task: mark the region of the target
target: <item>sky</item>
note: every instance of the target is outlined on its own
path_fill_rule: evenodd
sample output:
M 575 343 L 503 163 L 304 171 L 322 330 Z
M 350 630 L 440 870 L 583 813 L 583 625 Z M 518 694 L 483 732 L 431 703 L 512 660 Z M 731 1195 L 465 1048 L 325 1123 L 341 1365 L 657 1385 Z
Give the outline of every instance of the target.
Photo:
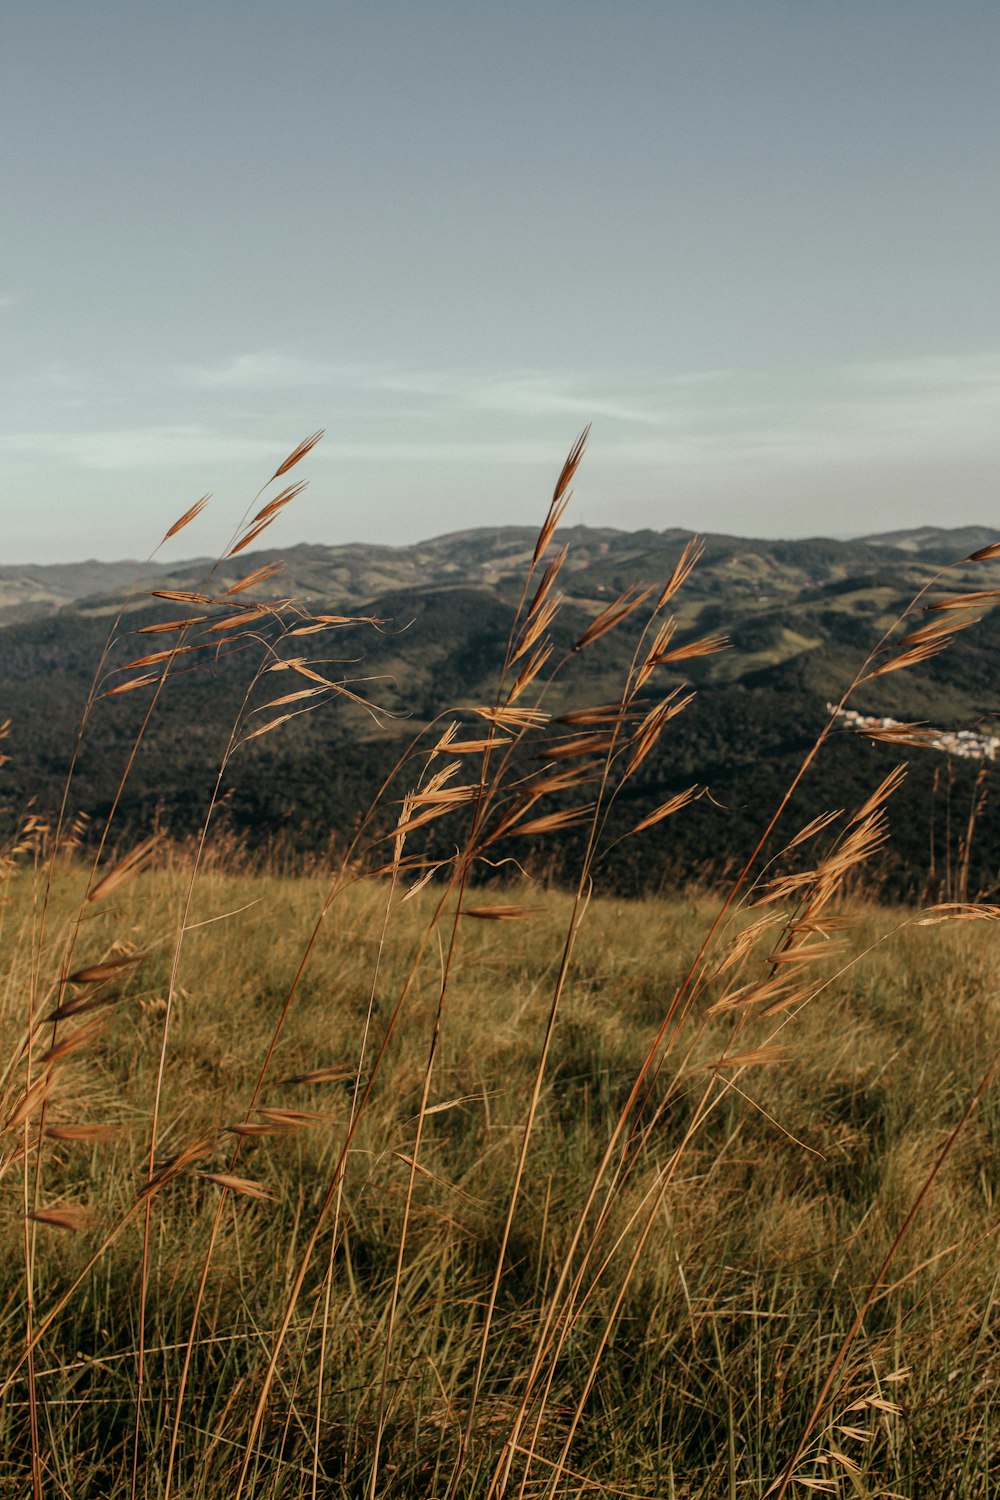
M 206 490 L 215 498 L 173 554 L 212 553 L 288 450 L 317 427 L 327 434 L 299 472 L 311 482 L 268 535 L 274 545 L 368 541 L 401 544 L 471 526 L 538 523 L 565 453 L 586 422 L 593 430 L 572 503 L 577 523 L 767 536 L 855 535 L 925 524 L 994 523 L 1000 450 L 1000 117 L 996 89 L 1000 7 L 992 0 L 492 0 L 196 0 L 7 0 L 0 23 L 0 384 L 0 564 L 146 556 L 173 519 Z

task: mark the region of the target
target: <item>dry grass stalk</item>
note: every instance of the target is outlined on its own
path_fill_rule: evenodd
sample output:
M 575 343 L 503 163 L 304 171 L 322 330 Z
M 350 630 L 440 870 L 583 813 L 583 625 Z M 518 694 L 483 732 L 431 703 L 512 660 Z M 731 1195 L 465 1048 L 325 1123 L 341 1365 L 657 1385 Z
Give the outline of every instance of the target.
M 568 546 L 564 546 L 549 563 L 546 568 L 528 608 L 527 617 L 530 621 L 541 608 L 553 586 L 555 581 L 567 558 L 569 550 Z
M 520 836 L 535 836 L 580 826 L 586 822 L 595 805 L 594 803 L 586 803 L 574 808 L 555 811 L 524 822 L 519 822 L 504 830 L 505 833 Z M 492 838 L 486 840 L 487 844 L 494 842 L 501 834 L 495 834 Z
M 807 912 L 795 917 L 788 928 L 789 934 L 793 936 L 816 933 L 829 934 L 847 931 L 857 924 L 851 915 L 819 915 Z
M 791 964 L 807 964 L 819 960 L 842 956 L 847 950 L 848 945 L 827 940 L 813 943 L 794 943 L 789 946 L 777 949 L 768 956 L 767 963 L 777 966 Z
M 47 1069 L 22 1091 L 9 1115 L 0 1128 L 0 1134 L 12 1132 L 25 1123 L 42 1108 L 53 1088 L 54 1078 L 51 1069 Z
M 926 747 L 940 737 L 942 731 L 922 723 L 900 723 L 875 729 L 861 729 L 856 731 L 861 737 L 877 742 L 909 745 L 917 748 Z
M 44 1128 L 44 1134 L 51 1139 L 66 1142 L 96 1142 L 110 1140 L 120 1134 L 121 1127 L 116 1124 L 93 1122 L 85 1122 L 74 1124 L 49 1123 Z
M 676 618 L 670 615 L 659 627 L 646 653 L 645 657 L 634 676 L 630 698 L 640 691 L 662 660 L 676 631 Z
M 152 1171 L 137 1193 L 136 1200 L 140 1203 L 149 1199 L 184 1172 L 187 1168 L 210 1154 L 216 1147 L 216 1135 L 199 1137 L 192 1141 L 184 1149 L 169 1157 L 155 1162 Z
M 144 674 L 109 688 L 100 696 L 104 697 L 114 697 L 159 683 L 163 679 L 157 674 Z
M 529 616 L 520 640 L 510 658 L 510 665 L 514 664 L 532 648 L 552 622 L 561 607 L 562 597 L 557 596 L 543 602 L 535 614 Z
M 952 596 L 936 602 L 922 606 L 925 612 L 943 612 L 955 610 L 964 611 L 983 602 L 1000 598 L 1000 590 L 990 590 L 970 591 L 962 595 Z
M 512 705 L 537 678 L 550 659 L 554 648 L 551 642 L 543 641 L 524 664 L 517 676 L 507 696 L 507 705 Z
M 961 618 L 944 622 L 932 621 L 907 634 L 899 643 L 903 648 L 938 640 L 958 633 L 980 622 L 982 615 L 974 615 L 968 618 Z
M 248 1198 L 259 1201 L 274 1201 L 277 1194 L 255 1181 L 238 1175 L 220 1172 L 203 1172 L 197 1174 L 201 1180 L 211 1182 L 227 1190 Z
M 351 698 L 358 702 L 366 701 L 349 691 L 345 681 L 336 681 L 318 672 L 303 658 L 291 658 L 268 664 L 264 670 L 269 672 L 290 670 L 307 679 Z
M 207 620 L 209 616 L 203 615 L 189 616 L 175 621 L 159 622 L 140 627 L 136 633 L 141 635 L 160 634 L 184 631 Z
M 544 747 L 538 753 L 539 759 L 546 761 L 558 761 L 603 753 L 612 747 L 613 741 L 612 737 L 605 733 L 594 733 L 555 742 Z
M 869 681 L 895 671 L 904 670 L 927 661 L 952 644 L 950 635 L 944 634 L 903 651 L 872 669 L 863 680 Z
M 93 1020 L 83 1024 L 67 1034 L 60 1036 L 37 1060 L 37 1064 L 41 1067 L 71 1055 L 82 1048 L 93 1045 L 102 1031 L 104 1023 L 102 1020 Z
M 450 753 L 462 755 L 482 753 L 486 751 L 504 747 L 513 743 L 509 736 L 499 735 L 490 735 L 489 737 L 466 740 L 460 740 L 442 737 L 434 747 L 432 753 L 442 753 L 446 750 Z
M 58 1006 L 43 1017 L 45 1023 L 58 1024 L 64 1021 L 111 1005 L 117 1002 L 119 996 L 117 992 L 101 986 L 96 990 L 62 1000 Z
M 211 493 L 206 493 L 187 510 L 166 532 L 163 541 L 168 541 L 198 517 L 211 498 Z
M 245 733 L 240 742 L 241 746 L 278 728 L 296 716 L 291 712 L 278 715 L 273 719 Z
M 355 1083 L 357 1078 L 356 1070 L 346 1069 L 341 1065 L 328 1065 L 283 1078 L 279 1082 L 286 1085 L 296 1085 L 343 1082 L 348 1081 Z
M 259 522 L 248 530 L 228 551 L 225 555 L 225 561 L 236 556 L 252 545 L 273 522 L 275 518 L 273 515 L 263 521 Z
M 87 1209 L 69 1205 L 49 1205 L 38 1207 L 28 1212 L 26 1217 L 32 1222 L 70 1232 L 87 1232 L 93 1225 L 93 1216 Z
M 573 649 L 578 652 L 587 648 L 619 625 L 636 611 L 651 595 L 653 591 L 652 586 L 642 587 L 634 584 L 622 592 L 612 603 L 605 607 L 586 628 L 576 642 Z
M 102 878 L 97 876 L 109 830 L 113 822 L 124 785 L 131 771 L 139 745 L 143 738 L 171 667 L 173 656 L 181 654 L 179 650 L 152 655 L 152 662 L 163 662 L 163 671 L 152 675 L 152 681 L 135 680 L 115 685 L 110 694 L 129 692 L 141 686 L 151 686 L 151 700 L 136 734 L 113 800 L 110 814 L 101 833 L 91 875 L 91 885 L 85 900 L 94 900 L 101 895 L 107 895 L 141 868 L 143 850 L 134 851 Z M 146 1201 L 147 1209 L 142 1261 L 138 1359 L 139 1393 L 142 1389 L 145 1313 L 145 1295 L 149 1250 L 148 1195 L 185 1164 L 183 1155 L 165 1169 L 153 1168 L 164 1056 L 162 1055 L 154 1102 Z M 63 827 L 69 790 L 84 729 L 92 706 L 99 695 L 98 686 L 105 663 L 124 611 L 124 604 L 113 625 L 86 703 L 56 826 L 55 848 L 62 848 L 61 831 Z M 49 1326 L 55 1314 L 50 1312 L 35 1331 L 29 1302 L 26 1324 L 25 1360 L 27 1364 L 29 1393 L 32 1415 L 32 1450 L 36 1467 L 39 1450 L 37 1438 L 37 1406 L 34 1379 L 33 1350 L 41 1331 Z M 154 594 L 168 601 L 187 604 L 211 604 L 216 602 L 200 590 L 157 590 Z M 41 1177 L 41 1154 L 39 1150 L 33 1167 L 34 1181 L 29 1183 L 25 1169 L 25 1200 L 30 1207 L 38 1208 L 40 1203 Z M 78 1008 L 105 1003 L 106 997 L 92 989 L 89 995 L 65 1002 L 51 1018 L 56 1021 Z M 83 910 L 82 906 L 68 943 L 64 969 L 72 969 L 72 953 L 79 933 Z M 29 1287 L 32 1276 L 33 1240 L 29 1235 L 25 1241 L 25 1264 Z M 299 447 L 278 471 L 283 472 L 307 452 L 314 438 Z M 172 975 L 166 1010 L 162 1049 L 164 1054 L 175 975 Z M 51 880 L 51 869 L 45 892 L 41 930 L 44 930 L 45 914 Z M 31 1072 L 33 1033 L 29 1033 L 27 1059 L 29 1077 Z M 253 616 L 249 607 L 240 611 L 242 627 Z M 188 524 L 196 514 L 197 506 L 188 512 L 179 524 Z M 45 1103 L 42 1104 L 39 1139 L 44 1135 Z M 245 639 L 248 631 L 234 629 L 230 634 L 237 639 Z M 253 538 L 245 533 L 235 550 L 240 550 Z M 279 604 L 268 606 L 269 612 L 277 613 L 283 606 Z M 182 937 L 189 924 L 182 920 L 179 930 Z M 137 1416 L 135 1453 L 137 1457 L 139 1425 Z M 41 954 L 43 939 L 39 936 L 36 950 Z M 135 1493 L 135 1467 L 133 1467 L 133 1500 Z M 281 503 L 286 503 L 290 495 L 280 497 Z M 207 623 L 199 616 L 195 623 Z M 101 981 L 93 981 L 99 991 Z M 175 525 L 172 535 L 180 528 Z M 212 625 L 221 623 L 217 618 Z
M 706 1015 L 713 1016 L 734 1010 L 774 1003 L 775 999 L 790 1003 L 797 1003 L 814 991 L 812 986 L 799 983 L 782 973 L 742 984 L 728 991 L 717 1001 L 708 1007 Z
M 281 477 L 297 464 L 312 450 L 325 434 L 325 429 L 319 429 L 300 443 L 274 472 L 269 482 Z
M 800 829 L 787 844 L 784 852 L 790 852 L 824 831 L 843 816 L 844 809 L 836 809 L 816 816 Z
M 530 783 L 532 802 L 544 795 L 568 790 L 585 784 L 593 780 L 600 770 L 602 762 L 595 760 L 573 767 L 569 767 L 553 773 L 536 775 Z
M 780 913 L 768 913 L 753 921 L 736 933 L 727 951 L 712 971 L 712 978 L 717 979 L 748 957 L 754 946 L 762 936 L 784 919 Z
M 730 648 L 731 643 L 728 637 L 716 634 L 704 637 L 675 648 L 660 655 L 655 664 L 660 665 L 717 654 Z
M 402 814 L 395 827 L 382 837 L 400 839 L 444 816 L 453 810 L 456 805 L 471 801 L 477 789 L 458 791 L 457 795 L 442 796 L 434 801 L 433 805 L 425 807 L 418 813 L 410 814 L 408 801 L 404 801 Z
M 183 645 L 179 644 L 170 648 L 159 650 L 134 659 L 119 668 L 115 668 L 116 671 L 126 671 L 161 663 L 165 661 L 171 661 L 175 658 L 201 649 L 198 645 Z
M 866 821 L 870 815 L 883 807 L 902 785 L 907 773 L 905 764 L 893 768 L 883 779 L 854 815 L 852 821 L 855 825 Z
M 589 423 L 575 443 L 565 461 L 554 490 L 547 517 L 540 530 L 529 569 L 529 576 L 533 572 L 548 546 L 569 501 L 569 488 L 583 455 L 590 429 Z
M 1000 542 L 994 542 L 970 554 L 965 560 L 967 562 L 975 562 L 992 560 L 1000 556 Z
M 365 625 L 378 628 L 390 623 L 384 618 L 369 616 L 350 616 L 325 614 L 319 613 L 314 618 L 316 623 L 323 626 L 332 627 L 343 627 L 355 625 Z
M 890 833 L 888 821 L 882 812 L 875 812 L 867 817 L 849 832 L 831 857 L 821 862 L 818 868 L 817 890 L 823 893 L 824 899 L 829 900 L 843 884 L 844 877 L 850 870 L 868 862 L 877 851 L 887 843 Z
M 433 773 L 423 784 L 421 788 L 408 793 L 408 800 L 414 805 L 420 805 L 420 800 L 432 800 L 462 768 L 461 762 L 457 760 L 448 763 Z
M 520 707 L 498 706 L 496 707 L 478 707 L 473 710 L 480 717 L 504 729 L 520 730 L 545 725 L 552 716 L 544 710 Z
M 270 1107 L 258 1106 L 256 1112 L 263 1119 L 295 1129 L 304 1128 L 329 1121 L 329 1117 L 316 1112 L 282 1107 Z
M 325 686 L 315 686 L 311 688 L 300 689 L 279 696 L 251 710 L 255 714 L 263 712 L 292 703 L 310 700 L 329 693 L 330 689 Z
M 276 560 L 257 569 L 236 582 L 223 591 L 221 598 L 226 599 L 236 594 L 270 579 L 283 570 L 284 562 L 280 560 Z
M 335 627 L 333 623 L 314 619 L 310 622 L 290 628 L 286 632 L 289 637 L 300 637 L 308 635 L 322 634 Z
M 630 777 L 655 746 L 667 723 L 687 708 L 696 696 L 693 691 L 681 697 L 681 688 L 676 688 L 646 714 L 634 733 L 631 750 L 624 776 Z
M 483 920 L 509 921 L 532 919 L 545 911 L 543 907 L 512 904 L 497 904 L 486 906 L 464 906 L 461 912 L 462 916 Z
M 691 538 L 684 548 L 680 558 L 657 600 L 655 611 L 659 612 L 679 590 L 690 576 L 704 552 L 704 542 L 698 538 Z
M 993 921 L 1000 920 L 1000 906 L 985 903 L 947 902 L 933 905 L 927 908 L 922 916 L 916 919 L 916 925 L 929 926 L 951 921 Z
M 880 1293 L 888 1271 L 934 1185 L 937 1178 L 964 1132 L 969 1121 L 1000 1068 L 1000 1051 L 994 1055 L 969 1098 L 961 1116 L 948 1136 L 912 1200 L 908 1210 L 833 1360 L 802 1433 L 779 1479 L 773 1487 L 779 1500 L 783 1500 L 795 1475 L 809 1439 L 837 1386 L 838 1381 L 850 1351 L 863 1326 L 866 1314 Z
M 215 603 L 211 597 L 198 591 L 180 590 L 155 590 L 150 590 L 150 597 L 158 598 L 171 602 L 180 602 L 192 604 L 207 605 Z
M 619 702 L 611 704 L 599 705 L 579 710 L 574 710 L 560 715 L 559 722 L 571 726 L 608 725 L 615 726 L 627 722 L 635 717 L 637 710 L 634 704 L 625 707 Z
M 250 623 L 265 618 L 271 614 L 271 610 L 265 607 L 261 608 L 244 607 L 238 613 L 215 620 L 206 628 L 212 633 L 218 633 L 244 627 Z
M 783 1045 L 774 1045 L 747 1050 L 743 1052 L 726 1054 L 713 1061 L 701 1065 L 701 1070 L 715 1072 L 727 1069 L 774 1065 L 780 1062 L 786 1062 L 791 1054 L 791 1049 Z
M 146 954 L 130 954 L 83 967 L 75 971 L 64 979 L 60 980 L 60 984 L 86 984 L 101 983 L 118 976 L 123 972 L 144 961 Z
M 479 783 L 466 783 L 449 786 L 443 785 L 444 775 L 437 785 L 428 785 L 407 795 L 405 801 L 408 806 L 419 808 L 429 807 L 446 809 L 469 801 L 479 790 Z M 457 762 L 445 769 L 449 778 L 461 763 Z
M 144 870 L 149 867 L 162 843 L 162 836 L 157 832 L 142 841 L 124 856 L 88 890 L 86 901 L 92 902 L 112 894 Z
M 270 519 L 297 497 L 308 487 L 308 481 L 302 480 L 291 485 L 267 502 L 256 514 L 252 519 L 251 526 Z
M 752 904 L 756 907 L 771 905 L 801 898 L 808 891 L 815 885 L 817 872 L 812 870 L 801 872 L 795 872 L 774 877 L 765 883 L 762 889 L 755 894 Z
M 670 798 L 640 820 L 630 831 L 630 836 L 644 831 L 660 823 L 697 799 L 704 790 L 694 785 Z

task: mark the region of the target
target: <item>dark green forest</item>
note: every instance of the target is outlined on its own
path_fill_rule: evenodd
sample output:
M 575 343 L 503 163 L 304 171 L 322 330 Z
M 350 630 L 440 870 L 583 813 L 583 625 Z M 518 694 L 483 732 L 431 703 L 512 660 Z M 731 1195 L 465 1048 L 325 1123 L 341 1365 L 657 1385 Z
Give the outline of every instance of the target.
M 678 817 L 611 848 L 601 866 L 608 887 L 629 893 L 719 878 L 747 856 L 842 691 L 886 626 L 933 577 L 949 533 L 934 533 L 920 552 L 893 542 L 759 542 L 709 537 L 705 557 L 677 599 L 678 641 L 720 631 L 731 639 L 729 651 L 685 662 L 683 675 L 657 677 L 656 693 L 685 684 L 697 692 L 613 805 L 604 841 L 610 845 L 655 805 L 696 782 L 710 792 Z M 445 722 L 493 702 L 531 534 L 512 529 L 467 533 L 416 549 L 293 549 L 281 587 L 320 608 L 375 616 L 382 623 L 338 629 L 308 639 L 309 659 L 374 705 L 371 711 L 334 695 L 238 750 L 225 771 L 215 821 L 251 854 L 316 855 L 344 844 L 410 741 L 429 747 Z M 10 721 L 0 792 L 0 808 L 10 835 L 28 808 L 42 818 L 55 814 L 76 752 L 68 812 L 86 814 L 94 830 L 108 817 L 152 690 L 98 699 L 77 747 L 82 709 L 114 619 L 117 596 L 109 594 L 44 605 L 13 602 L 0 637 L 0 718 Z M 871 889 L 889 894 L 954 895 L 974 808 L 966 893 L 992 896 L 1000 883 L 1000 800 L 992 797 L 993 767 L 926 750 L 874 744 L 845 728 L 836 730 L 801 785 L 780 829 L 786 838 L 821 811 L 856 808 L 893 765 L 907 761 L 908 778 L 891 805 L 892 840 L 870 870 Z M 267 621 L 256 637 L 174 664 L 121 796 L 114 823 L 119 841 L 159 829 L 180 840 L 198 832 L 250 678 L 267 644 Z M 553 660 L 568 659 L 543 700 L 552 715 L 615 699 L 636 644 L 631 622 L 580 654 L 571 649 L 588 622 L 621 590 L 668 576 L 686 539 L 679 533 L 614 533 L 568 528 L 569 558 L 560 581 L 565 600 L 552 626 Z M 990 612 L 931 661 L 865 684 L 852 706 L 870 713 L 989 733 L 1000 705 L 1000 615 Z M 139 594 L 119 626 L 101 686 L 113 686 L 122 664 L 163 638 L 138 635 L 139 628 L 177 616 L 178 606 Z M 545 838 L 531 856 L 555 875 L 576 851 L 572 834 Z M 991 566 L 965 567 L 926 597 L 990 584 Z M 391 788 L 383 821 L 421 770 L 419 752 Z M 152 581 L 191 587 L 204 564 L 193 563 Z M 232 561 L 233 577 L 278 557 L 265 552 Z M 556 722 L 522 747 L 524 758 L 543 753 Z M 397 584 L 365 596 L 364 584 L 389 573 Z

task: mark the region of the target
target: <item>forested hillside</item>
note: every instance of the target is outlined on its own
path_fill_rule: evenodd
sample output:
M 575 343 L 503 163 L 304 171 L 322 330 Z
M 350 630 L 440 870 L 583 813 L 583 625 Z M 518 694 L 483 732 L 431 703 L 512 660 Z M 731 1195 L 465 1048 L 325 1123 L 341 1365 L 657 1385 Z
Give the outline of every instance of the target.
M 836 700 L 880 635 L 920 589 L 932 585 L 929 597 L 997 583 L 996 564 L 965 565 L 934 585 L 940 562 L 981 544 L 990 534 L 966 527 L 960 534 L 926 530 L 857 542 L 707 539 L 704 557 L 677 597 L 677 642 L 723 633 L 731 648 L 662 669 L 656 691 L 686 683 L 698 691 L 614 805 L 623 832 L 664 798 L 696 782 L 711 793 L 665 825 L 616 847 L 609 870 L 621 888 L 654 887 L 722 870 L 750 849 Z M 248 845 L 316 851 L 346 838 L 407 742 L 440 714 L 492 703 L 535 533 L 506 528 L 469 531 L 407 548 L 304 547 L 234 557 L 216 573 L 215 588 L 280 560 L 283 570 L 239 595 L 242 602 L 295 597 L 311 609 L 373 617 L 381 623 L 340 628 L 306 638 L 310 662 L 376 706 L 324 700 L 238 751 L 224 777 L 222 817 Z M 10 622 L 0 634 L 0 718 L 11 720 L 1 804 L 10 827 L 28 804 L 46 816 L 58 807 L 85 699 L 123 591 L 120 570 L 114 587 L 57 605 L 44 568 L 31 571 L 32 599 L 7 569 L 2 582 Z M 989 795 L 992 761 L 964 761 L 929 750 L 876 745 L 844 729 L 835 734 L 787 813 L 787 833 L 823 809 L 854 806 L 894 763 L 909 761 L 907 784 L 893 802 L 893 842 L 878 875 L 892 891 L 933 887 L 956 873 L 971 808 L 977 804 L 969 891 L 993 891 L 1000 868 L 1000 821 Z M 116 820 L 121 833 L 157 826 L 180 837 L 198 829 L 251 672 L 272 626 L 263 616 L 253 638 L 175 663 L 128 782 Z M 571 648 L 587 625 L 621 591 L 668 577 L 687 539 L 681 532 L 629 533 L 569 526 L 557 537 L 570 551 L 559 582 L 565 601 L 552 626 L 553 660 L 573 656 L 544 702 L 553 714 L 614 700 L 636 642 L 630 622 L 575 657 Z M 1000 616 L 986 615 L 942 653 L 913 669 L 877 678 L 859 689 L 853 706 L 868 713 L 991 733 L 1000 698 Z M 69 806 L 99 824 L 113 803 L 130 746 L 152 690 L 99 699 L 80 745 Z M 178 605 L 150 595 L 149 589 L 197 590 L 210 565 L 199 560 L 155 574 L 130 603 L 104 674 L 104 690 L 122 680 L 114 670 L 158 642 L 138 631 L 179 615 Z M 572 835 L 549 840 L 555 864 L 567 854 Z M 81 565 L 78 586 L 90 589 L 97 565 Z M 64 568 L 57 580 L 64 594 L 74 581 Z M 525 753 L 542 750 L 542 731 Z

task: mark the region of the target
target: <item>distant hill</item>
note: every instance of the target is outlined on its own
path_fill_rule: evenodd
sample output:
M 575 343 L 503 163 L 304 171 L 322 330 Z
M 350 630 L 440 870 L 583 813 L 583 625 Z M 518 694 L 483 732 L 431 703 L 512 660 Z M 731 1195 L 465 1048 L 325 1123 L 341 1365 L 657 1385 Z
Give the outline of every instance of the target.
M 961 556 L 994 538 L 982 528 L 922 529 L 844 542 L 821 538 L 778 542 L 709 535 L 702 560 L 677 599 L 677 640 L 719 632 L 731 637 L 732 650 L 683 663 L 683 678 L 698 694 L 614 811 L 623 828 L 667 795 L 695 781 L 709 784 L 714 796 L 660 830 L 617 848 L 613 876 L 625 890 L 732 862 L 749 848 L 835 700 L 874 643 L 918 590 L 932 583 L 942 556 Z M 387 622 L 378 632 L 355 627 L 323 646 L 386 712 L 380 721 L 341 704 L 302 717 L 242 752 L 226 790 L 226 815 L 238 836 L 260 845 L 278 834 L 295 848 L 319 848 L 351 827 L 410 734 L 451 705 L 489 702 L 536 535 L 529 528 L 482 528 L 402 547 L 304 545 L 243 555 L 216 569 L 215 588 L 279 559 L 283 572 L 240 598 L 292 596 L 334 613 L 370 613 Z M 114 610 L 135 574 L 135 564 L 86 564 L 0 571 L 5 627 L 0 633 L 0 720 L 11 718 L 10 761 L 0 772 L 0 811 L 13 820 L 31 797 L 40 811 L 57 805 L 85 695 Z M 144 831 L 153 820 L 181 835 L 197 827 L 225 739 L 242 697 L 246 659 L 222 657 L 171 679 L 118 815 L 120 826 Z M 909 788 L 897 803 L 895 852 L 884 871 L 890 889 L 916 889 L 956 851 L 978 769 L 930 752 L 893 750 L 842 732 L 798 795 L 797 818 L 863 800 L 876 778 L 902 757 L 910 760 Z M 993 724 L 1000 705 L 1000 610 L 918 670 L 875 679 L 859 692 L 854 705 L 870 713 L 968 728 Z M 559 580 L 565 603 L 552 629 L 555 657 L 569 650 L 590 619 L 625 587 L 669 576 L 688 533 L 567 527 L 558 533 L 571 552 Z M 79 758 L 71 805 L 100 819 L 111 806 L 125 749 L 146 703 L 143 692 L 98 703 Z M 612 699 L 629 659 L 635 636 L 624 628 L 573 660 L 576 690 L 554 688 L 547 705 L 555 710 Z M 979 818 L 974 883 L 985 891 L 1000 885 L 1000 798 Z M 153 571 L 148 587 L 196 590 L 211 566 L 198 559 Z M 1000 587 L 996 563 L 958 567 L 947 589 Z M 170 607 L 140 592 L 129 607 L 128 631 L 167 618 Z M 150 649 L 150 638 L 125 635 L 115 660 Z M 932 849 L 950 827 L 953 850 Z
M 989 544 L 997 539 L 997 530 L 981 526 L 968 526 L 951 529 L 926 526 L 861 538 L 867 545 L 909 554 L 934 563 L 948 564 Z
M 136 561 L 102 562 L 92 559 L 80 563 L 39 565 L 0 566 L 0 626 L 18 619 L 50 613 L 60 608 L 91 596 L 124 592 L 139 573 L 141 565 Z M 150 574 L 159 574 L 162 569 L 152 569 Z
M 249 554 L 255 565 L 280 560 L 284 563 L 283 585 L 288 593 L 305 598 L 360 603 L 390 589 L 421 587 L 458 582 L 492 587 L 521 578 L 534 546 L 536 530 L 526 527 L 483 527 L 452 533 L 403 547 L 359 543 L 330 546 L 307 544 Z M 995 532 L 979 526 L 947 530 L 929 527 L 882 534 L 845 542 L 822 538 L 779 541 L 708 535 L 702 573 L 766 597 L 834 583 L 884 565 L 948 563 L 994 540 Z M 91 559 L 77 564 L 0 566 L 0 625 L 89 601 L 93 608 L 118 597 L 137 579 L 142 565 L 133 561 L 103 562 Z M 627 532 L 608 528 L 569 526 L 559 534 L 571 548 L 567 572 L 580 594 L 606 592 L 623 569 L 630 574 L 655 571 L 689 534 L 681 530 Z M 148 565 L 145 576 L 161 586 L 193 587 L 213 565 L 203 557 L 178 563 Z M 245 573 L 247 557 L 238 557 L 218 569 L 218 576 L 230 580 Z

